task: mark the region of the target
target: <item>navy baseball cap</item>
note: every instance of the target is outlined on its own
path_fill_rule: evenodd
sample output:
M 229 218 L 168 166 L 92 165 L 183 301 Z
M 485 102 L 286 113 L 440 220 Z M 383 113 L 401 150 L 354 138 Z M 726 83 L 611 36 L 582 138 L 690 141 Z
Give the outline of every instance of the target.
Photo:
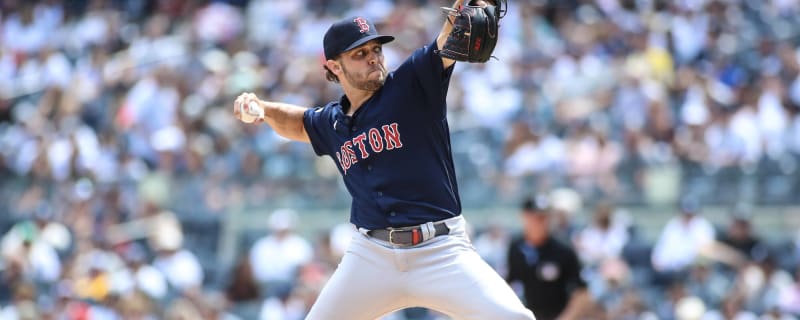
M 547 196 L 541 194 L 533 196 L 523 199 L 522 208 L 525 213 L 548 213 L 551 209 L 551 205 L 549 200 Z
M 330 60 L 335 58 L 342 53 L 360 46 L 369 41 L 376 39 L 383 44 L 393 41 L 395 38 L 392 36 L 378 34 L 377 30 L 372 22 L 363 17 L 355 16 L 338 21 L 331 26 L 326 33 L 323 40 L 324 52 L 326 60 Z

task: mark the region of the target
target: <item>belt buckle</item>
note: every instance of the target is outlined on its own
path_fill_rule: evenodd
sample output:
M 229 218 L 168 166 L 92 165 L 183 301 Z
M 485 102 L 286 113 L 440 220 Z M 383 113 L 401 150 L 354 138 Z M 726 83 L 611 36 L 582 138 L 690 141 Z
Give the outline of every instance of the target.
M 393 242 L 393 234 L 396 230 L 392 228 L 389 228 L 388 231 L 388 242 L 393 245 L 398 245 Z

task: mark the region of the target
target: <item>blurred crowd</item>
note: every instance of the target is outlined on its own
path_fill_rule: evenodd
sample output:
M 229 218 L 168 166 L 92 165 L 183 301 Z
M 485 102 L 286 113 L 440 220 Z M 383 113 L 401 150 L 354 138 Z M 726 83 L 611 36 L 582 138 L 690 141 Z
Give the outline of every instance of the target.
M 800 237 L 786 241 L 772 238 L 756 230 L 752 222 L 754 214 L 759 214 L 753 208 L 742 206 L 732 207 L 723 223 L 714 224 L 704 215 L 705 209 L 696 197 L 683 197 L 675 209 L 675 214 L 664 224 L 653 242 L 643 239 L 639 229 L 627 209 L 607 201 L 586 205 L 576 191 L 569 189 L 555 189 L 550 195 L 550 236 L 571 248 L 581 264 L 581 275 L 593 302 L 583 308 L 586 319 L 707 319 L 799 319 L 800 310 Z M 512 261 L 502 254 L 514 238 L 506 228 L 490 228 L 475 237 L 475 248 L 503 275 Z M 523 207 L 521 215 L 523 240 L 538 229 L 529 207 Z M 546 262 L 533 269 L 539 277 L 547 278 Z M 589 218 L 583 223 L 576 222 L 574 216 L 583 211 Z M 568 292 L 579 290 L 573 282 L 562 289 Z M 539 249 L 539 255 L 551 254 Z
M 233 265 L 220 269 L 209 268 L 214 259 L 203 259 L 188 230 L 175 213 L 151 207 L 147 217 L 107 228 L 107 235 L 74 233 L 68 223 L 56 220 L 52 206 L 38 205 L 31 219 L 18 222 L 1 237 L 2 259 L 0 289 L 0 319 L 230 319 L 298 320 L 303 319 L 355 236 L 361 236 L 348 222 L 325 228 L 309 237 L 297 232 L 303 213 L 284 208 L 271 211 L 264 223 L 268 230 L 242 239 L 242 249 Z M 586 203 L 575 189 L 560 188 L 545 196 L 552 205 L 542 212 L 550 218 L 532 223 L 526 204 L 519 208 L 519 229 L 496 223 L 467 226 L 475 249 L 501 276 L 509 276 L 510 254 L 532 229 L 548 229 L 547 233 L 576 256 L 589 300 L 578 309 L 583 319 L 787 320 L 800 319 L 800 227 L 795 238 L 783 239 L 760 233 L 753 225 L 754 208 L 741 206 L 732 208 L 726 221 L 715 225 L 704 215 L 705 208 L 694 198 L 686 198 L 675 208 L 673 217 L 662 227 L 654 242 L 644 238 L 628 209 L 610 202 Z M 381 320 L 445 320 L 447 316 L 422 308 L 412 308 L 392 313 Z M 550 276 L 559 277 L 561 265 L 549 264 Z M 523 283 L 510 283 L 523 300 Z M 560 289 L 568 294 L 577 289 L 566 282 Z M 201 232 L 193 236 L 206 239 L 212 235 Z M 544 255 L 542 269 L 550 263 Z
M 430 42 L 441 26 L 446 1 L 396 0 L 230 0 L 226 1 L 0 0 L 0 204 L 0 232 L 6 232 L 2 248 L 0 296 L 18 314 L 47 313 L 79 318 L 91 312 L 99 317 L 146 315 L 156 310 L 187 310 L 186 319 L 222 317 L 239 294 L 259 301 L 254 309 L 289 313 L 265 319 L 298 318 L 335 262 L 334 238 L 292 239 L 288 248 L 279 248 L 274 239 L 248 243 L 252 250 L 265 250 L 253 266 L 245 259 L 225 273 L 254 279 L 225 279 L 215 276 L 215 253 L 189 248 L 220 235 L 212 226 L 202 238 L 178 231 L 189 226 L 214 225 L 223 214 L 246 207 L 346 209 L 350 200 L 330 159 L 316 158 L 308 145 L 288 142 L 266 126 L 240 124 L 230 114 L 231 102 L 240 92 L 251 91 L 266 99 L 316 107 L 340 96 L 337 86 L 325 81 L 320 37 L 332 22 L 343 16 L 359 14 L 375 18 L 382 33 L 395 35 L 398 40 L 383 48 L 391 70 L 416 48 Z M 791 205 L 800 203 L 800 9 L 798 0 L 532 0 L 511 2 L 493 60 L 486 64 L 457 64 L 448 96 L 448 114 L 460 189 L 466 209 L 516 204 L 523 195 L 564 187 L 572 189 L 589 205 L 602 199 L 629 206 L 668 204 L 689 193 L 709 203 L 728 205 Z M 744 302 L 757 315 L 784 305 L 774 300 L 751 302 L 749 298 L 786 296 L 752 289 L 747 297 L 728 298 L 731 285 L 795 283 L 794 307 L 798 305 L 796 265 L 782 260 L 777 270 L 770 254 L 723 264 L 693 264 L 694 259 L 678 258 L 672 242 L 687 246 L 679 231 L 655 243 L 653 261 L 640 252 L 622 263 L 601 264 L 597 258 L 627 242 L 618 234 L 610 248 L 590 247 L 581 253 L 594 294 L 609 308 L 633 308 L 628 287 L 652 282 L 671 293 L 668 300 L 648 300 L 643 304 L 695 296 L 710 309 Z M 671 285 L 685 272 L 638 272 L 643 265 L 671 271 L 676 265 L 710 285 L 696 287 Z M 716 237 L 707 223 L 698 223 L 698 241 Z M 267 268 L 271 255 L 283 255 L 291 265 Z M 566 243 L 599 244 L 575 233 L 563 238 Z M 603 238 L 603 233 L 586 226 L 589 238 Z M 290 225 L 291 218 L 276 218 L 275 225 Z M 680 230 L 680 224 L 670 223 L 664 230 Z M 623 277 L 609 282 L 604 272 Z M 733 218 L 729 230 L 742 230 Z

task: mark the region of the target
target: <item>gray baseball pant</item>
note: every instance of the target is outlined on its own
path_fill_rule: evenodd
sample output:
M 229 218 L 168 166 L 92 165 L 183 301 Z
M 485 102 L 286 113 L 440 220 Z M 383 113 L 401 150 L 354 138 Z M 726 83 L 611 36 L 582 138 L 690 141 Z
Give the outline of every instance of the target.
M 355 234 L 337 269 L 326 284 L 306 318 L 312 320 L 344 319 L 349 320 L 373 320 L 397 310 L 412 307 L 424 307 L 441 312 L 456 320 L 467 319 L 481 320 L 494 319 L 512 320 L 517 319 L 535 319 L 531 311 L 527 309 L 509 286 L 475 251 L 465 232 L 465 220 L 461 215 L 444 221 L 451 230 L 449 235 L 439 236 L 412 247 L 398 247 L 360 233 Z

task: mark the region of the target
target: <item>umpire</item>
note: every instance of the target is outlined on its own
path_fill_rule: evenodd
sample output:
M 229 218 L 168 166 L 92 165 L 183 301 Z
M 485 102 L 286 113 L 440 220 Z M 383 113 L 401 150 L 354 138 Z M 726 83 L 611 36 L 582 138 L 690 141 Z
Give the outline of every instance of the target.
M 514 239 L 510 244 L 508 254 L 508 274 L 506 280 L 510 283 L 520 282 L 524 290 L 524 301 L 527 307 L 533 311 L 537 319 L 575 319 L 584 314 L 591 304 L 586 282 L 580 276 L 581 266 L 577 256 L 573 249 L 557 240 L 551 235 L 549 230 L 551 209 L 547 198 L 542 195 L 524 199 L 521 210 L 522 234 Z

